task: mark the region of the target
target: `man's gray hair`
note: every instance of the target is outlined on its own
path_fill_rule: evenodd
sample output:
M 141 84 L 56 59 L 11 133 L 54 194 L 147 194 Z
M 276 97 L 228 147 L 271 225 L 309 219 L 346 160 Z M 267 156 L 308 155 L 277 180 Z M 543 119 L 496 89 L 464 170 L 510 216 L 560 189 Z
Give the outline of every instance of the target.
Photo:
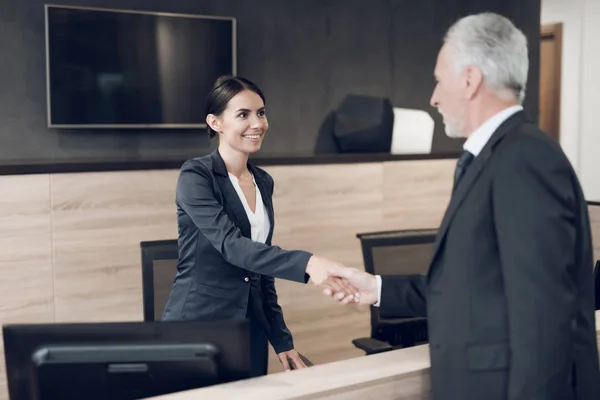
M 529 65 L 527 40 L 525 36 L 511 21 L 504 17 L 493 13 L 482 13 L 465 17 L 456 22 L 448 31 L 444 41 L 452 53 L 451 58 L 455 64 L 458 73 L 462 73 L 467 66 L 472 65 L 478 67 L 482 72 L 485 84 L 499 96 L 504 97 L 515 97 L 521 104 L 524 99 Z

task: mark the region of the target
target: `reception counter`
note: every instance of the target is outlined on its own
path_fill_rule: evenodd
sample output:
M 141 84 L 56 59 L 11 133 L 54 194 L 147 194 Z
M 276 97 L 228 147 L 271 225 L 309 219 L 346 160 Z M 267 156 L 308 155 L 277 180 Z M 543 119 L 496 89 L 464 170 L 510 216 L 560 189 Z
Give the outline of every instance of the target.
M 238 399 L 280 400 L 285 399 L 329 399 L 360 400 L 375 398 L 379 400 L 418 399 L 430 399 L 429 368 L 429 345 L 423 345 L 389 352 L 316 366 L 302 370 L 272 374 L 263 377 L 151 398 L 155 400 Z M 596 311 L 597 337 L 600 345 L 600 311 Z
M 264 400 L 287 399 L 363 399 L 376 398 L 381 400 L 394 399 L 429 399 L 429 345 L 422 345 L 409 348 L 320 365 L 296 371 L 271 374 L 263 377 L 151 398 L 155 400 L 238 399 L 257 399 Z

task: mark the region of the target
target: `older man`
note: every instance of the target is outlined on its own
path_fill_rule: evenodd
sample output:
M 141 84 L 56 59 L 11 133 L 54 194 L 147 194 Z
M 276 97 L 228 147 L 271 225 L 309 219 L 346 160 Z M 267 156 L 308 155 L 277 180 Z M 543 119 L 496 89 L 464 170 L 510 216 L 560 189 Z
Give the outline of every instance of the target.
M 600 378 L 595 329 L 592 278 L 592 246 L 586 203 L 576 175 L 559 145 L 526 118 L 521 108 L 528 71 L 528 54 L 526 38 L 509 20 L 496 14 L 484 13 L 463 18 L 450 28 L 438 57 L 435 72 L 436 86 L 430 102 L 443 116 L 447 134 L 452 137 L 465 137 L 464 152 L 458 162 L 451 201 L 441 224 L 428 276 L 391 276 L 377 277 L 355 270 L 337 268 L 329 273 L 348 279 L 360 292 L 360 303 L 378 305 L 383 316 L 427 316 L 429 326 L 433 399 L 480 400 L 505 399 L 518 400 L 599 399 Z

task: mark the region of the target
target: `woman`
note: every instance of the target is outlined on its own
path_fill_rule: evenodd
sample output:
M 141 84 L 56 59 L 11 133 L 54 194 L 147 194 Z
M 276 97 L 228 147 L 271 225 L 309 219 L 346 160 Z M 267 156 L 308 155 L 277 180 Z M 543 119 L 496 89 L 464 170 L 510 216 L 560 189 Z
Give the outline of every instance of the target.
M 163 314 L 163 320 L 187 320 L 236 318 L 243 317 L 250 319 L 252 335 L 252 377 L 267 373 L 268 339 L 286 370 L 306 367 L 294 348 L 292 336 L 285 324 L 274 285 L 274 277 L 306 283 L 308 274 L 317 285 L 332 285 L 336 292 L 355 294 L 343 282 L 327 280 L 326 268 L 337 264 L 302 250 L 288 251 L 271 245 L 274 222 L 272 198 L 274 183 L 269 173 L 248 163 L 249 154 L 258 152 L 268 128 L 264 95 L 255 84 L 241 77 L 221 77 L 215 83 L 207 99 L 206 120 L 210 137 L 219 137 L 218 149 L 211 154 L 186 161 L 181 169 L 176 191 L 179 237 L 178 241 L 179 251 L 178 272 Z

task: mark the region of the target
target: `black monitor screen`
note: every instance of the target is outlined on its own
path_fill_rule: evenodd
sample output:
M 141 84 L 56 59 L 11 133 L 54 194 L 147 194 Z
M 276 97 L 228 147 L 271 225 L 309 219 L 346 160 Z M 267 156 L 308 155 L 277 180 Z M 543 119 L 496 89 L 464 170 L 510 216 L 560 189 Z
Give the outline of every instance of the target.
M 235 40 L 235 19 L 231 18 L 108 10 L 57 6 L 46 6 L 48 102 L 48 123 L 50 127 L 124 128 L 133 127 L 205 127 L 203 109 L 206 97 L 214 81 L 221 75 L 236 75 Z

